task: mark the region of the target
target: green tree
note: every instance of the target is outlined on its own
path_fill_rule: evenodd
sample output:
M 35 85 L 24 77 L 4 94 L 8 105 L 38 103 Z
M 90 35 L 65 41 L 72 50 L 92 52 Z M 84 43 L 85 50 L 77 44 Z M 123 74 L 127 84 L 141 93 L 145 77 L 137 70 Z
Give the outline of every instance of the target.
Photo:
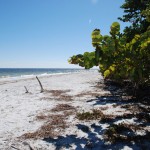
M 136 34 L 140 34 L 146 32 L 147 28 L 150 26 L 150 22 L 146 19 L 147 15 L 144 14 L 144 12 L 146 9 L 149 13 L 150 9 L 149 8 L 150 4 L 150 0 L 125 0 L 125 3 L 120 7 L 124 10 L 124 14 L 123 16 L 118 18 L 120 20 L 124 22 L 130 22 L 131 24 L 130 26 L 125 28 L 124 33 L 125 34 L 127 38 L 127 42 L 131 41 L 134 37 Z
M 110 30 L 110 35 L 101 35 L 100 30 L 96 29 L 92 32 L 91 36 L 92 40 L 92 44 L 95 49 L 93 52 L 86 52 L 82 55 L 75 55 L 70 58 L 69 62 L 73 64 L 77 64 L 88 69 L 94 66 L 99 66 L 101 72 L 105 79 L 111 79 L 121 83 L 125 80 L 127 80 L 131 82 L 134 88 L 134 91 L 139 91 L 143 87 L 150 86 L 150 8 L 150 4 L 146 1 L 132 1 L 126 0 L 124 4 L 121 6 L 127 14 L 120 18 L 123 21 L 134 21 L 132 25 L 126 28 L 122 34 L 120 32 L 120 24 L 117 22 L 112 23 Z M 137 92 L 134 93 L 137 95 Z

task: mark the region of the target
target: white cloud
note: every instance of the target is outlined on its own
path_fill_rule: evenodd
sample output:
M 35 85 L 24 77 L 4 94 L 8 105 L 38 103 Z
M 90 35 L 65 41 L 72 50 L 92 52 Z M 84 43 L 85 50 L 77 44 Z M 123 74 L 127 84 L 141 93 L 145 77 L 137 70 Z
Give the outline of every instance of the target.
M 94 4 L 98 3 L 98 0 L 92 0 L 90 1 Z

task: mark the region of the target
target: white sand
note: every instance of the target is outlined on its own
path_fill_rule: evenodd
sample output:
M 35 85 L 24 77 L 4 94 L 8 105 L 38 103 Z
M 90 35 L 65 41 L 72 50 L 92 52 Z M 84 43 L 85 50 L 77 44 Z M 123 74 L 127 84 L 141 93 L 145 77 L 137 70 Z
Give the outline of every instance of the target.
M 46 93 L 40 93 L 40 88 L 38 83 L 36 79 L 26 79 L 22 80 L 14 80 L 6 82 L 7 81 L 1 81 L 0 90 L 0 104 L 1 102 L 0 109 L 0 149 L 3 149 L 5 145 L 6 147 L 12 145 L 11 141 L 12 141 L 17 137 L 29 131 L 34 131 L 38 129 L 41 125 L 43 123 L 35 121 L 34 121 L 37 114 L 42 111 L 45 110 L 53 108 L 57 103 L 58 102 L 54 100 L 56 99 L 50 100 L 45 100 L 45 97 L 49 97 L 51 96 Z M 89 86 L 94 82 L 98 81 L 100 77 L 98 73 L 96 72 L 84 72 L 82 73 L 76 73 L 61 75 L 50 76 L 44 77 L 39 77 L 43 85 L 44 89 L 49 90 L 71 90 L 69 94 L 74 95 L 79 93 L 83 91 L 89 91 L 92 87 Z M 29 94 L 25 94 L 25 91 L 24 86 L 26 86 L 31 93 Z
M 94 108 L 100 108 L 106 106 L 111 108 L 113 104 L 101 105 L 100 106 L 94 105 L 95 101 L 86 102 L 95 98 L 94 96 L 86 95 L 82 97 L 76 97 L 76 95 L 85 92 L 95 92 L 103 94 L 110 92 L 100 89 L 96 89 L 94 86 L 95 84 L 103 79 L 97 71 L 88 71 L 86 72 L 74 73 L 70 74 L 47 76 L 43 77 L 39 77 L 44 87 L 47 91 L 52 90 L 68 90 L 67 95 L 72 96 L 73 100 L 68 101 L 62 100 L 57 100 L 48 92 L 40 93 L 40 88 L 38 83 L 35 78 L 16 80 L 8 80 L 10 81 L 2 80 L 0 82 L 0 149 L 4 149 L 13 150 L 17 148 L 21 150 L 30 150 L 28 144 L 31 145 L 34 150 L 52 150 L 57 148 L 64 148 L 62 146 L 65 142 L 69 142 L 70 144 L 68 148 L 64 147 L 66 149 L 83 149 L 88 142 L 88 140 L 95 140 L 96 143 L 98 140 L 102 140 L 102 133 L 95 132 L 96 128 L 90 128 L 91 132 L 90 135 L 78 129 L 77 125 L 84 124 L 87 126 L 91 124 L 91 123 L 81 122 L 75 118 L 75 115 L 69 116 L 67 122 L 69 126 L 65 131 L 64 137 L 59 140 L 52 142 L 47 142 L 41 139 L 36 140 L 30 139 L 26 140 L 17 138 L 21 136 L 25 133 L 33 132 L 40 128 L 45 122 L 36 120 L 36 116 L 42 112 L 46 112 L 51 110 L 53 108 L 58 104 L 68 104 L 74 106 L 79 111 L 88 111 Z M 96 120 L 91 122 L 96 125 L 98 123 L 99 129 L 101 126 L 101 130 L 102 130 L 109 126 L 106 124 L 99 124 Z M 103 143 L 99 141 L 95 149 L 99 149 Z M 24 85 L 26 86 L 30 93 L 25 93 Z M 111 110 L 105 113 L 112 114 L 113 110 L 109 109 Z M 124 149 L 130 149 L 127 145 Z M 130 122 L 134 122 L 134 120 L 130 120 Z M 120 111 L 120 109 L 114 111 Z

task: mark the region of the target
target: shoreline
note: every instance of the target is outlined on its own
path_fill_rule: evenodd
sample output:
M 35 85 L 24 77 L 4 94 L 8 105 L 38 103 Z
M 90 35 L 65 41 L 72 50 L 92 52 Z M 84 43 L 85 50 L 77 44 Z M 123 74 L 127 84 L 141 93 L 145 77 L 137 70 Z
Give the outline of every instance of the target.
M 35 79 L 36 77 L 37 76 L 41 78 L 44 78 L 54 76 L 58 76 L 70 74 L 76 74 L 80 73 L 84 72 L 82 73 L 87 72 L 98 72 L 98 70 L 96 69 L 92 70 L 84 70 L 72 72 L 66 72 L 62 73 L 64 72 L 60 73 L 45 73 L 39 74 L 35 75 L 37 74 L 29 75 L 14 76 L 2 77 L 0 77 L 0 85 L 6 84 L 9 83 L 14 83 L 22 80 Z
M 70 73 L 79 72 L 94 71 L 99 69 L 94 68 L 87 70 L 83 68 L 0 68 L 0 79 L 11 78 L 27 77 L 39 75 L 42 76 L 54 74 L 54 75 L 57 74 Z

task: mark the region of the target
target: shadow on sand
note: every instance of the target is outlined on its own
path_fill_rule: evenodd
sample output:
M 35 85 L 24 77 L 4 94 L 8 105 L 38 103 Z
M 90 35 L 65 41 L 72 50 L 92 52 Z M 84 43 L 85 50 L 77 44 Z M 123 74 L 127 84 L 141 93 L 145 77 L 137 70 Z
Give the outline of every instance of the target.
M 48 138 L 42 139 L 46 142 L 55 145 L 56 149 L 57 150 L 64 148 L 65 149 L 73 149 L 72 145 L 74 145 L 76 150 L 105 150 L 110 149 L 114 150 L 125 149 L 127 148 L 126 145 L 134 150 L 149 150 L 150 148 L 150 132 L 146 131 L 145 134 L 141 135 L 137 135 L 135 131 L 127 128 L 129 130 L 119 132 L 119 134 L 125 135 L 129 137 L 129 138 L 122 140 L 122 141 L 119 139 L 114 142 L 110 144 L 104 137 L 105 132 L 109 128 L 103 128 L 104 123 L 105 124 L 109 127 L 111 126 L 117 121 L 124 119 L 134 119 L 135 121 L 140 127 L 149 126 L 150 118 L 149 114 L 150 112 L 150 107 L 148 106 L 147 106 L 146 110 L 144 105 L 143 108 L 140 108 L 142 103 L 137 102 L 135 99 L 123 99 L 122 96 L 125 95 L 120 87 L 107 85 L 106 88 L 111 92 L 112 96 L 104 96 L 96 97 L 93 99 L 88 100 L 87 103 L 93 102 L 91 103 L 94 105 L 101 105 L 112 104 L 125 106 L 130 105 L 135 105 L 139 106 L 139 113 L 137 109 L 136 114 L 128 114 L 125 116 L 117 116 L 113 119 L 102 122 L 98 120 L 97 124 L 93 123 L 89 126 L 84 124 L 77 124 L 76 126 L 79 131 L 81 131 L 87 135 L 86 137 L 79 137 L 76 135 L 71 135 L 59 136 L 56 138 Z

